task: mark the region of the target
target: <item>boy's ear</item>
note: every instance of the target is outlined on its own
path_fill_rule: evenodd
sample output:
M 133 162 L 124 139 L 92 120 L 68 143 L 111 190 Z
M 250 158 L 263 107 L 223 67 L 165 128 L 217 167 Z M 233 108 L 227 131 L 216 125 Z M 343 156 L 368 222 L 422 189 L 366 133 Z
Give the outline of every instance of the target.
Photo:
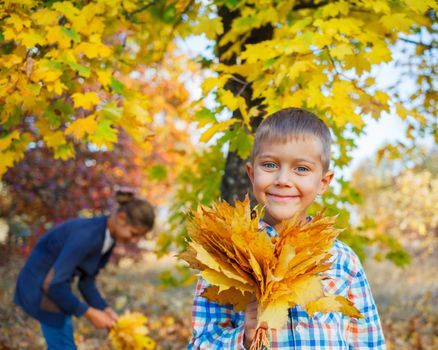
M 319 191 L 318 190 L 318 195 L 320 195 L 324 193 L 327 189 L 331 182 L 334 176 L 334 172 L 332 171 L 327 171 L 323 176 L 321 180 L 321 187 Z
M 247 162 L 246 165 L 246 171 L 251 182 L 252 183 L 253 183 L 254 173 L 253 167 L 251 163 L 249 162 Z

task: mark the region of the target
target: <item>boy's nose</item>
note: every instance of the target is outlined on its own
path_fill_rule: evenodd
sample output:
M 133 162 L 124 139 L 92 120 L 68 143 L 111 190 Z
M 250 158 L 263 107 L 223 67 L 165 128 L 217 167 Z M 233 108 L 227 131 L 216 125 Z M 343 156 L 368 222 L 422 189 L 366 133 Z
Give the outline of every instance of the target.
M 278 171 L 276 181 L 276 185 L 286 186 L 290 186 L 292 184 L 290 172 L 286 169 L 280 169 L 280 171 Z

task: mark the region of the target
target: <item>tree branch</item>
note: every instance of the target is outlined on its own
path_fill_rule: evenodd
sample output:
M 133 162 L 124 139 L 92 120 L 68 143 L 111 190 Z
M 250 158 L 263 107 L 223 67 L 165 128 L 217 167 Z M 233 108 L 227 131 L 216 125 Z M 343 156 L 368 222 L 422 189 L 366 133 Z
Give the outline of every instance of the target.
M 400 38 L 401 41 L 412 44 L 423 46 L 429 49 L 434 49 L 438 48 L 438 46 L 434 45 L 432 44 L 434 43 L 428 44 L 427 44 L 410 39 L 406 38 Z
M 293 10 L 310 9 L 316 9 L 322 6 L 324 6 L 328 4 L 329 2 L 327 1 L 316 4 L 315 5 L 315 1 L 308 1 L 310 2 L 306 2 L 300 3 L 295 6 L 293 6 Z
M 135 15 L 146 10 L 147 9 L 151 6 L 157 3 L 158 1 L 156 0 L 154 0 L 141 7 L 126 14 L 126 17 L 132 20 Z

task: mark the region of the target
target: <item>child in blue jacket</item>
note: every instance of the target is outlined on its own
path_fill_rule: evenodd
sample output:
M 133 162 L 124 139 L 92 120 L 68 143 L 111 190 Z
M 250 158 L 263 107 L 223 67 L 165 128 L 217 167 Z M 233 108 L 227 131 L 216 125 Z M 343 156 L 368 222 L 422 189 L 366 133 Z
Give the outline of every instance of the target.
M 108 305 L 97 289 L 95 279 L 100 269 L 104 267 L 108 261 L 116 242 L 135 242 L 153 228 L 154 212 L 152 206 L 145 200 L 134 198 L 130 198 L 108 216 L 102 216 L 90 218 L 79 218 L 67 221 L 47 232 L 36 244 L 18 277 L 14 301 L 18 305 L 28 314 L 39 321 L 49 350 L 65 350 L 76 349 L 73 336 L 72 315 L 79 317 L 83 315 L 96 327 L 102 329 L 109 329 L 116 323 L 117 315 Z M 85 304 L 72 293 L 70 285 L 74 277 L 78 277 L 78 287 L 85 301 Z

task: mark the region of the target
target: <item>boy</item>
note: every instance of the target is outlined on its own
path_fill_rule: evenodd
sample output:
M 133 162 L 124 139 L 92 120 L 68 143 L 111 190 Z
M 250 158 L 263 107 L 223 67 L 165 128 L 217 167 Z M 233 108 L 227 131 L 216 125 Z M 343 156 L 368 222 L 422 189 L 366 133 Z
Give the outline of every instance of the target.
M 155 215 L 153 208 L 146 200 L 134 198 L 118 198 L 120 206 L 108 216 L 101 216 L 89 218 L 77 218 L 56 226 L 39 239 L 18 277 L 14 299 L 15 304 L 19 305 L 25 312 L 40 322 L 42 332 L 49 350 L 75 350 L 74 334 L 72 316 L 85 316 L 96 328 L 109 329 L 115 324 L 118 316 L 108 305 L 96 287 L 95 279 L 100 270 L 106 265 L 111 255 L 116 242 L 127 243 L 135 243 L 148 232 L 152 229 Z M 83 302 L 73 294 L 70 286 L 74 277 L 78 277 L 78 288 L 87 303 Z
M 284 220 L 289 220 L 299 213 L 301 220 L 311 220 L 306 214 L 306 210 L 313 202 L 317 196 L 323 194 L 335 175 L 329 170 L 331 141 L 329 129 L 320 119 L 310 112 L 296 108 L 288 108 L 275 113 L 266 118 L 257 130 L 255 140 L 247 170 L 256 200 L 265 208 L 265 216 L 259 227 L 272 237 L 276 235 L 275 228 Z M 299 306 L 289 309 L 288 323 L 281 329 L 269 329 L 268 333 L 272 349 L 386 349 L 377 310 L 365 274 L 357 256 L 348 246 L 337 240 L 331 250 L 333 264 L 331 270 L 325 273 L 324 286 L 325 291 L 331 294 L 341 295 L 353 302 L 363 315 L 364 319 L 352 319 L 338 312 L 326 313 L 316 313 L 311 317 Z M 234 312 L 232 305 L 220 305 L 199 296 L 207 285 L 205 281 L 200 279 L 196 288 L 192 317 L 193 335 L 188 349 L 248 349 L 254 337 L 257 325 L 257 300 L 247 304 L 245 312 Z

